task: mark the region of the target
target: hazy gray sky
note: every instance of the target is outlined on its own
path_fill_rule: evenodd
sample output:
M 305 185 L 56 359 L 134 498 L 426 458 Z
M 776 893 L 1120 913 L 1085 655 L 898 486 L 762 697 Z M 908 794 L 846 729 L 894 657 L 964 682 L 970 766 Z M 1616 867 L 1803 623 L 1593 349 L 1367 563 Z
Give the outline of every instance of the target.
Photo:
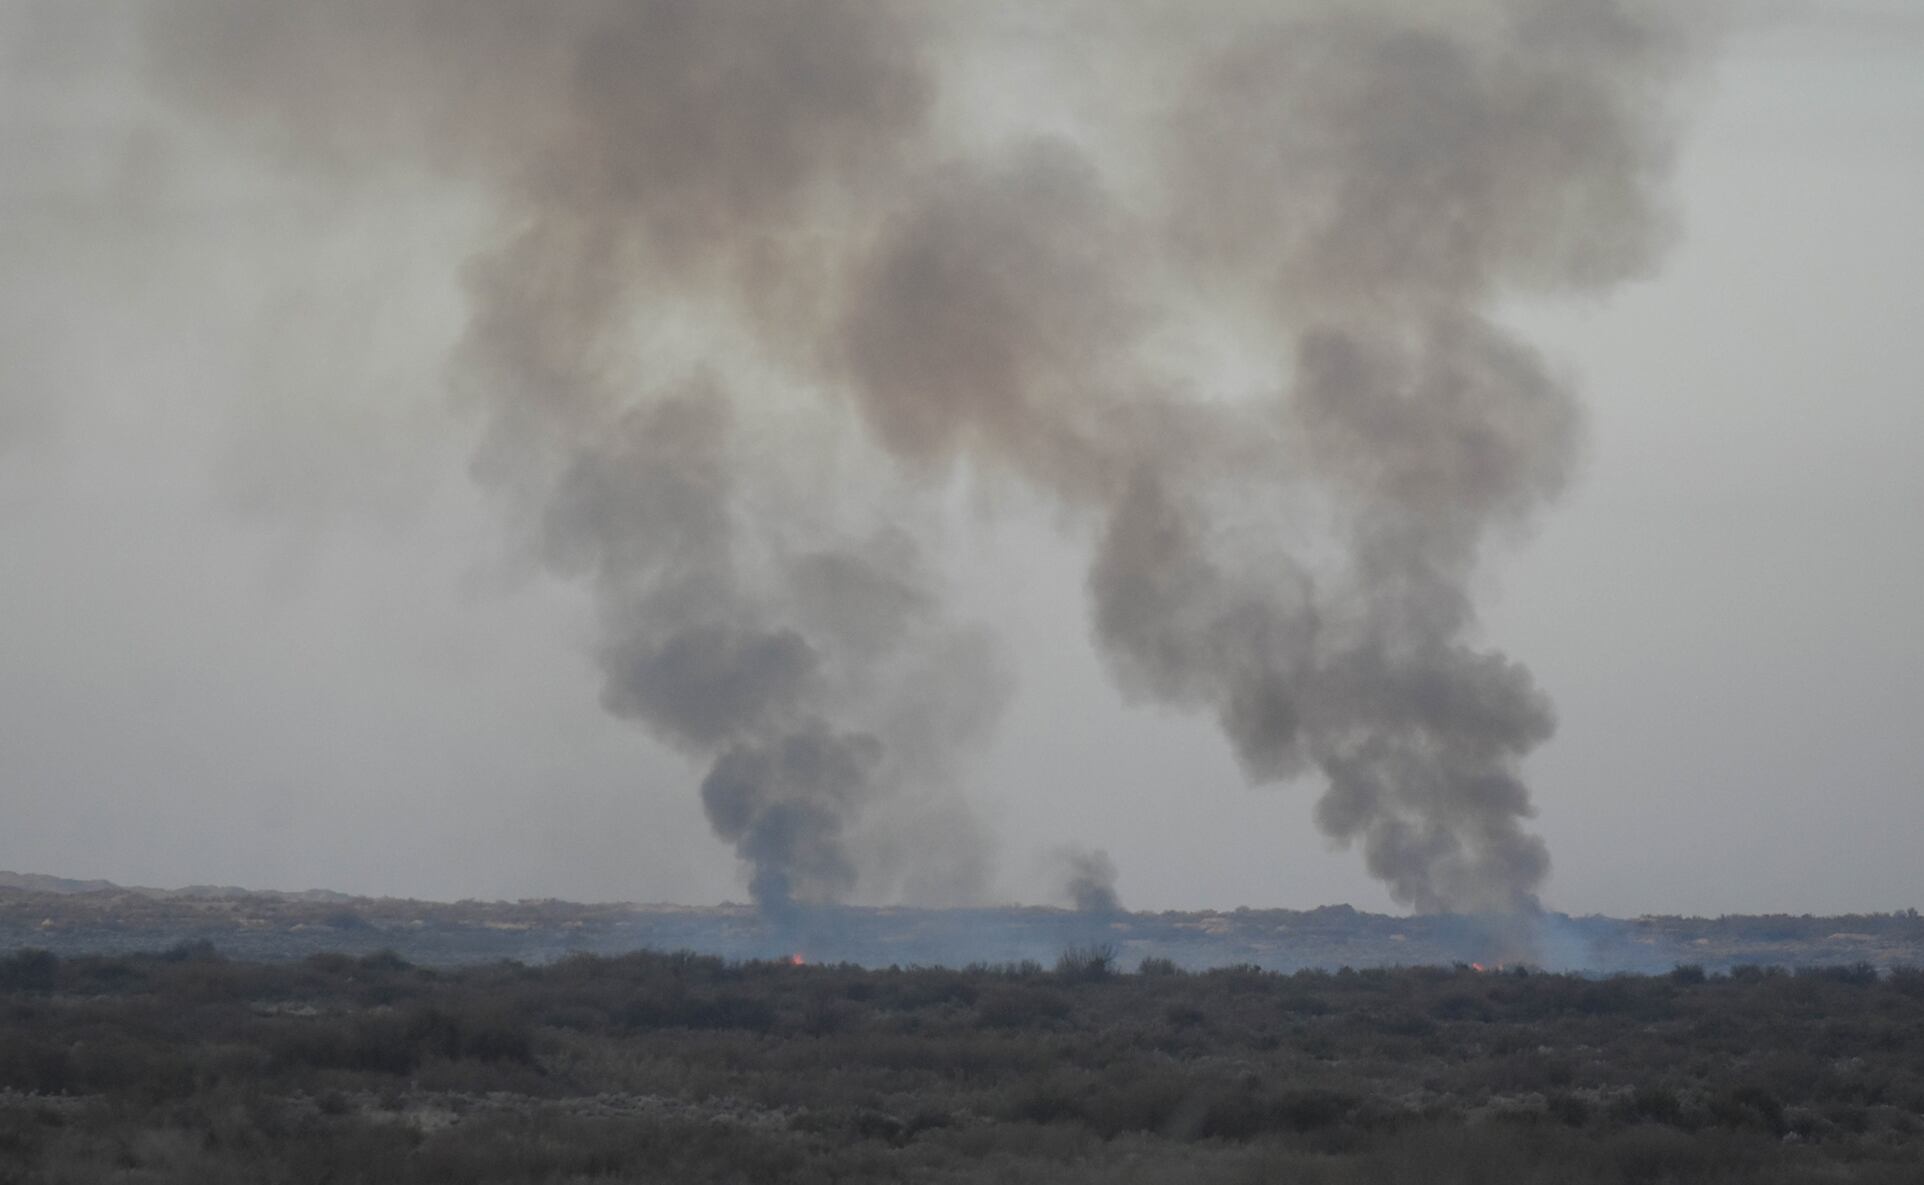
M 497 231 L 489 209 L 455 179 L 398 167 L 328 181 L 149 92 L 140 24 L 119 6 L 0 2 L 0 869 L 167 885 L 206 882 L 414 895 L 711 901 L 746 897 L 745 871 L 702 813 L 700 768 L 601 707 L 596 591 L 543 570 L 513 515 L 469 473 L 483 423 L 450 389 L 450 363 L 469 318 L 471 259 Z M 1552 864 L 1543 901 L 1573 913 L 1839 912 L 1924 906 L 1924 350 L 1924 13 L 1895 2 L 1742 6 L 1683 88 L 1672 195 L 1678 235 L 1651 276 L 1594 295 L 1505 304 L 1501 315 L 1576 386 L 1587 415 L 1581 462 L 1570 491 L 1476 570 L 1482 638 L 1527 665 L 1556 704 L 1559 730 L 1525 765 Z M 961 758 L 954 781 L 990 840 L 989 899 L 1061 900 L 1061 847 L 1106 848 L 1130 908 L 1392 904 L 1353 850 L 1336 850 L 1311 821 L 1319 778 L 1251 790 L 1213 722 L 1151 706 L 1126 706 L 1092 644 L 1085 573 L 1094 532 L 963 472 L 921 514 L 957 615 L 999 634 L 1011 697 L 990 739 Z M 1019 54 L 976 98 L 1048 93 L 1048 72 Z M 378 104 L 357 114 L 385 134 Z

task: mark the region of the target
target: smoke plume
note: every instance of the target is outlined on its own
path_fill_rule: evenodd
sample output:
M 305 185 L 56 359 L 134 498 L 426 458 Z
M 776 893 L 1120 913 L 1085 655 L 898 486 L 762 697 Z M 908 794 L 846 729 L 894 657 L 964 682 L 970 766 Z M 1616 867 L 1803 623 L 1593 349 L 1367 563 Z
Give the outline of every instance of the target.
M 987 867 L 958 795 L 962 761 L 993 724 L 1006 682 L 989 637 L 945 608 L 942 545 L 925 516 L 958 469 L 1048 502 L 1094 543 L 1088 581 L 1093 635 L 1124 694 L 1213 716 L 1252 783 L 1320 778 L 1315 820 L 1417 910 L 1500 910 L 1530 905 L 1549 868 L 1519 764 L 1555 727 L 1551 706 L 1524 668 L 1480 642 L 1469 587 L 1492 542 L 1518 535 L 1568 481 L 1582 425 L 1570 386 L 1499 318 L 1505 298 L 1603 289 L 1651 267 L 1665 237 L 1666 95 L 1690 39 L 1660 5 L 1618 0 L 1027 6 L 646 0 L 548 5 L 444 0 L 272 6 L 211 0 L 167 6 L 153 19 L 150 52 L 165 91 L 326 186 L 421 173 L 484 204 L 494 226 L 467 262 L 468 332 L 449 369 L 459 401 L 486 425 L 474 468 L 555 571 L 594 589 L 603 705 L 699 763 L 701 803 L 770 911 L 854 896 L 968 896 Z M 1076 865 L 1076 901 L 1114 910 L 1113 866 L 1098 852 Z M 1004 59 L 1021 57 L 1047 85 L 983 100 Z
M 1064 890 L 1078 912 L 1099 915 L 1120 914 L 1122 907 L 1115 886 L 1118 873 L 1114 862 L 1106 850 L 1068 847 L 1059 850 L 1057 855 L 1064 867 Z

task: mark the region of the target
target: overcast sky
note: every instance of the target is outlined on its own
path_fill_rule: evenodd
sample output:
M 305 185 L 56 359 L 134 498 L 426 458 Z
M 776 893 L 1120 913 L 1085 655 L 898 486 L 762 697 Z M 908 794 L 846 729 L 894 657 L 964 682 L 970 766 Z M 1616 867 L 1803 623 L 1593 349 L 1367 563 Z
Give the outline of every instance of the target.
M 591 591 L 543 570 L 469 469 L 479 429 L 449 394 L 448 360 L 468 315 L 463 271 L 488 215 L 459 188 L 400 173 L 329 187 L 237 147 L 146 90 L 140 38 L 117 6 L 0 1 L 0 868 L 158 885 L 219 883 L 447 898 L 542 897 L 700 902 L 746 898 L 745 871 L 702 814 L 699 768 L 601 708 Z M 1475 576 L 1485 639 L 1529 666 L 1557 706 L 1558 732 L 1525 766 L 1552 863 L 1542 900 L 1569 913 L 1843 912 L 1924 906 L 1924 76 L 1924 11 L 1894 2 L 1755 6 L 1725 31 L 1681 91 L 1674 243 L 1650 277 L 1578 299 L 1506 304 L 1502 315 L 1577 385 L 1589 423 L 1573 487 Z M 1130 908 L 1395 907 L 1383 887 L 1311 823 L 1317 780 L 1251 789 L 1211 722 L 1123 700 L 1089 639 L 1088 542 L 1045 507 L 981 505 L 958 485 L 941 528 L 960 612 L 1001 636 L 1014 690 L 997 731 L 965 761 L 961 790 L 992 837 L 991 900 L 1060 901 L 1060 847 L 1106 848 Z

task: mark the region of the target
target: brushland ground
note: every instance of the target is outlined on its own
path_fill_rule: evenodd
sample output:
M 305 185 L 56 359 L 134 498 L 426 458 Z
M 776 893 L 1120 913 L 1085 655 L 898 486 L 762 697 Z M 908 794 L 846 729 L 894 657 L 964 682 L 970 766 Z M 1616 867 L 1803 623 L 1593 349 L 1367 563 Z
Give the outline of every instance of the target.
M 431 969 L 386 953 L 261 964 L 227 959 L 205 944 L 150 955 L 66 956 L 23 949 L 0 959 L 0 1182 L 886 1182 L 1775 1182 L 1924 1181 L 1924 972 L 1862 966 L 1594 978 L 1461 967 L 1282 973 L 1235 967 L 1190 974 L 1156 958 L 1124 971 L 1107 945 L 1072 948 L 1051 966 L 869 969 L 654 953 Z

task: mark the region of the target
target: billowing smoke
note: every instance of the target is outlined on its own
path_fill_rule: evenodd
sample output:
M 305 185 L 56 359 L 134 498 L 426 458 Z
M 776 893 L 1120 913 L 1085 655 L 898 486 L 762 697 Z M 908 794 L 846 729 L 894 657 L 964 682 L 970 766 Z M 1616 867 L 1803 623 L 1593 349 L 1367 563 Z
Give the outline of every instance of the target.
M 423 172 L 483 203 L 494 227 L 466 265 L 469 330 L 449 369 L 461 402 L 487 425 L 475 468 L 555 570 L 594 588 L 604 705 L 705 766 L 700 798 L 769 910 L 857 895 L 959 897 L 979 890 L 986 862 L 957 796 L 962 760 L 992 725 L 1006 680 L 988 638 L 944 609 L 943 549 L 927 513 L 957 471 L 1047 500 L 1092 538 L 1092 633 L 1126 695 L 1213 715 L 1253 783 L 1322 778 L 1316 821 L 1418 910 L 1529 906 L 1549 867 L 1518 765 L 1555 725 L 1527 670 L 1480 643 L 1469 583 L 1493 541 L 1517 535 L 1568 480 L 1581 429 L 1570 387 L 1500 319 L 1505 298 L 1603 288 L 1650 267 L 1667 229 L 1656 193 L 1668 165 L 1664 98 L 1688 40 L 1659 5 L 1617 0 L 1030 6 L 654 0 L 534 7 L 505 0 L 368 0 L 322 7 L 210 1 L 168 6 L 152 22 L 153 58 L 168 93 L 244 129 L 323 185 Z M 1077 903 L 1114 910 L 1113 866 L 1097 852 L 1073 878 Z
M 1056 853 L 1064 869 L 1064 891 L 1078 912 L 1099 915 L 1113 915 L 1123 911 L 1115 886 L 1118 874 L 1117 866 L 1106 850 L 1066 847 Z

